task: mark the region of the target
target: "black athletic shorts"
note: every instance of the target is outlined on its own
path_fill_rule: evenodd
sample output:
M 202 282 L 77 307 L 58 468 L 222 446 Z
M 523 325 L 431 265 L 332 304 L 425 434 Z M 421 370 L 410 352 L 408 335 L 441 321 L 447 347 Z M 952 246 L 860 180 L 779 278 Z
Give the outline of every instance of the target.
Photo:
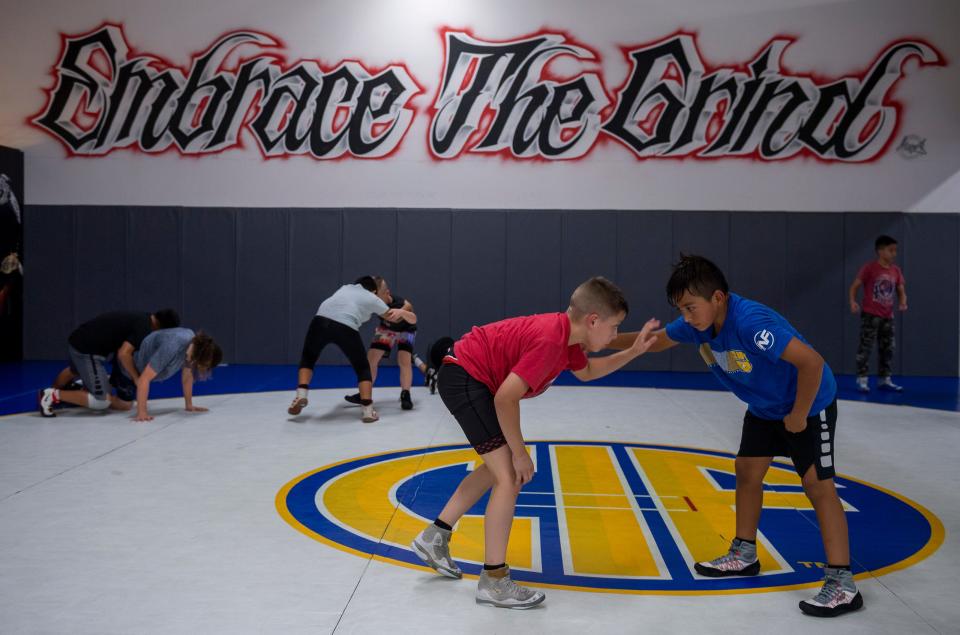
M 820 481 L 835 477 L 834 460 L 834 440 L 837 415 L 837 404 L 835 400 L 821 412 L 807 418 L 807 427 L 800 433 L 787 432 L 783 420 L 769 420 L 760 418 L 748 411 L 744 417 L 741 442 L 737 455 L 743 457 L 768 457 L 783 456 L 791 458 L 796 471 L 802 478 L 811 465 L 815 466 L 817 476 Z
M 454 363 L 444 363 L 439 371 L 438 384 L 438 391 L 444 404 L 461 426 L 469 442 L 480 455 L 496 450 L 507 443 L 500 426 L 494 404 L 494 396 L 486 385 L 472 377 L 465 369 Z
M 366 354 L 365 348 L 359 332 L 343 324 L 318 315 L 313 318 L 304 341 L 299 368 L 313 369 L 324 347 L 329 343 L 335 344 L 347 357 L 356 374 L 358 381 L 371 381 L 372 376 Z

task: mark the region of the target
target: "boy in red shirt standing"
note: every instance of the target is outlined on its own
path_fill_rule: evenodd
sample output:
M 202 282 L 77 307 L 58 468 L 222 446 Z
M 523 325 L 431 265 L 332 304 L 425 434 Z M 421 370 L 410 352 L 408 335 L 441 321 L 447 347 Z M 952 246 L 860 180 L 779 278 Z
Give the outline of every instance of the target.
M 868 373 L 870 355 L 874 340 L 878 340 L 879 389 L 900 392 L 903 387 L 893 383 L 891 362 L 895 348 L 895 331 L 893 307 L 896 294 L 900 311 L 907 311 L 907 300 L 904 277 L 900 269 L 893 263 L 897 256 L 897 241 L 890 236 L 880 235 L 875 242 L 877 260 L 865 264 L 859 271 L 848 292 L 851 314 L 861 313 L 860 341 L 856 358 L 857 366 L 857 387 L 860 392 L 869 392 Z M 856 300 L 856 293 L 861 284 L 864 289 L 861 309 Z
M 595 277 L 576 287 L 566 312 L 514 318 L 474 328 L 454 344 L 439 373 L 438 389 L 445 406 L 454 415 L 472 446 L 484 462 L 463 480 L 433 524 L 425 528 L 414 540 L 411 547 L 424 562 L 446 577 L 459 578 L 463 575 L 448 551 L 453 525 L 490 489 L 484 524 L 485 557 L 475 601 L 502 608 L 526 609 L 544 602 L 544 593 L 518 585 L 511 580 L 505 558 L 517 496 L 522 486 L 533 478 L 534 465 L 526 450 L 520 426 L 520 400 L 539 395 L 547 389 L 561 372 L 569 368 L 583 382 L 610 374 L 645 352 L 654 340 L 651 333 L 660 323 L 649 319 L 629 349 L 607 356 L 587 358 L 586 352 L 597 352 L 609 346 L 627 313 L 628 305 L 619 287 L 601 277 Z

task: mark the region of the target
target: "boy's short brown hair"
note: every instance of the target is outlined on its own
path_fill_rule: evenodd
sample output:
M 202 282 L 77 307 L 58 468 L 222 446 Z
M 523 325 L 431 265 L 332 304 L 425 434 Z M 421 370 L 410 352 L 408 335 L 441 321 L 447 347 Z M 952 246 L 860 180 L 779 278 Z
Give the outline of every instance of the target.
M 569 307 L 575 317 L 580 317 L 594 313 L 606 318 L 623 313 L 625 316 L 628 312 L 628 303 L 621 289 L 611 281 L 601 276 L 596 276 L 579 285 L 571 295 Z

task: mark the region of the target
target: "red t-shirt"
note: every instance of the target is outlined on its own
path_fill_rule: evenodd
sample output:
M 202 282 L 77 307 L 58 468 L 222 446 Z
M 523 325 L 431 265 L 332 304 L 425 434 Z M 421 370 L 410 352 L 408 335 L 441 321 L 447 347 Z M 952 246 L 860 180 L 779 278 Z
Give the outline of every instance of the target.
M 535 396 L 546 390 L 564 369 L 579 370 L 587 366 L 587 358 L 580 345 L 568 345 L 570 330 L 569 317 L 564 313 L 550 313 L 508 319 L 474 328 L 454 344 L 455 361 L 473 377 L 484 384 L 495 394 L 510 373 L 515 373 L 525 381 L 529 387 L 524 399 Z
M 875 260 L 861 267 L 857 277 L 862 283 L 864 288 L 862 307 L 863 312 L 883 318 L 894 318 L 893 306 L 898 297 L 897 292 L 897 285 L 906 284 L 901 270 L 895 265 L 885 267 Z

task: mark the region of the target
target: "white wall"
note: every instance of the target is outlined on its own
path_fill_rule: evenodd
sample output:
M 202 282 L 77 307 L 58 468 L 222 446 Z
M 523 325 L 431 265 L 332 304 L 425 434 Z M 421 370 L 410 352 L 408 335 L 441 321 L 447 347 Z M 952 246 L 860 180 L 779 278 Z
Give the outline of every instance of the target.
M 320 206 L 613 209 L 862 210 L 960 211 L 955 175 L 960 171 L 960 4 L 955 1 L 675 0 L 669 3 L 486 0 L 452 2 L 364 0 L 340 3 L 297 0 L 267 2 L 106 0 L 7 2 L 0 28 L 0 143 L 26 151 L 26 199 L 29 204 L 194 205 L 203 206 Z M 435 160 L 426 147 L 431 106 L 438 91 L 443 60 L 442 26 L 469 29 L 478 39 L 509 40 L 543 29 L 561 31 L 596 51 L 603 62 L 594 66 L 611 96 L 631 71 L 619 47 L 655 41 L 681 30 L 697 33 L 699 51 L 708 67 L 746 65 L 773 36 L 788 35 L 797 38 L 784 54 L 783 65 L 793 73 L 813 75 L 819 81 L 863 73 L 887 45 L 901 38 L 922 38 L 944 55 L 946 66 L 921 66 L 914 58 L 890 94 L 901 106 L 897 131 L 887 152 L 866 163 L 825 162 L 805 155 L 782 161 L 636 158 L 622 143 L 602 140 L 587 156 L 575 161 L 520 160 L 468 154 L 454 160 Z M 188 68 L 192 56 L 210 46 L 223 33 L 246 28 L 268 33 L 283 41 L 278 51 L 289 61 L 309 59 L 331 66 L 351 58 L 378 69 L 401 61 L 425 90 L 413 102 L 418 111 L 396 153 L 381 160 L 319 160 L 306 155 L 266 160 L 249 134 L 241 133 L 244 146 L 207 156 L 185 157 L 175 151 L 156 155 L 121 149 L 102 157 L 68 157 L 63 143 L 25 122 L 43 109 L 61 47 L 59 34 L 83 34 L 107 21 L 120 24 L 131 48 Z M 907 133 L 926 139 L 926 154 L 906 160 L 894 150 Z M 570 60 L 558 63 L 556 70 L 577 72 Z

